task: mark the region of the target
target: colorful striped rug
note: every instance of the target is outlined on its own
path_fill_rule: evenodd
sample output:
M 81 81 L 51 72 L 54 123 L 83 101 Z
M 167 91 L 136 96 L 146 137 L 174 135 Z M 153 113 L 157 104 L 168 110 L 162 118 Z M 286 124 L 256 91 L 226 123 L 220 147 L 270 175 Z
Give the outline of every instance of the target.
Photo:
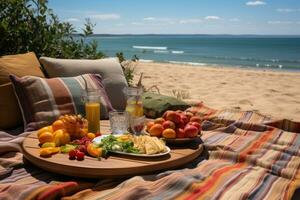
M 278 120 L 252 112 L 244 112 L 228 110 L 213 110 L 201 104 L 188 109 L 206 119 L 203 123 L 203 134 L 202 138 L 209 155 L 208 160 L 201 157 L 183 168 L 145 176 L 136 176 L 126 180 L 118 179 L 107 179 L 101 180 L 79 179 L 68 177 L 64 177 L 41 170 L 22 160 L 22 155 L 19 151 L 19 146 L 27 132 L 18 137 L 0 132 L 0 150 L 1 154 L 0 163 L 0 199 L 53 199 L 62 197 L 64 199 L 184 199 L 268 199 L 297 199 L 297 195 L 300 184 L 300 123 L 284 120 Z

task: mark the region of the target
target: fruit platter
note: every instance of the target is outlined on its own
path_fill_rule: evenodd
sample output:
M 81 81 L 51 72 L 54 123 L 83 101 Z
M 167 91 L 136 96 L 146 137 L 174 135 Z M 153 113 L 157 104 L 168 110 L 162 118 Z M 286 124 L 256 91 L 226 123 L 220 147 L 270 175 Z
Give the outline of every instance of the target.
M 143 135 L 135 136 L 131 134 L 115 135 L 109 134 L 110 130 L 109 121 L 101 121 L 101 133 L 89 133 L 87 127 L 87 120 L 79 115 L 63 115 L 50 125 L 42 128 L 26 137 L 22 145 L 24 155 L 26 159 L 37 166 L 49 171 L 66 175 L 73 176 L 94 178 L 103 177 L 118 177 L 129 176 L 148 173 L 155 171 L 173 168 L 184 164 L 198 157 L 202 153 L 203 146 L 200 145 L 196 148 L 176 149 L 167 147 L 162 137 L 158 137 L 150 135 Z
M 146 127 L 146 131 L 149 135 L 164 139 L 168 144 L 183 144 L 191 142 L 198 140 L 201 135 L 201 119 L 199 116 L 195 116 L 192 112 L 186 112 L 178 110 L 179 111 L 173 111 L 169 110 L 164 113 L 162 117 L 157 118 L 154 120 L 147 122 Z

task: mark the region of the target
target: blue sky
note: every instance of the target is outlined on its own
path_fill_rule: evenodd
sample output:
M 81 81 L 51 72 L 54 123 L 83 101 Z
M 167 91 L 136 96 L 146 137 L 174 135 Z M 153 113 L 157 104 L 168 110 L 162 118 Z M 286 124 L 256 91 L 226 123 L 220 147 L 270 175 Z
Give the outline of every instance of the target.
M 90 18 L 92 22 L 96 24 L 94 29 L 94 33 L 124 34 L 128 33 L 133 34 L 143 34 L 147 33 L 164 34 L 277 34 L 300 35 L 300 0 L 49 0 L 49 5 L 62 21 L 68 21 L 74 25 L 79 31 L 82 27 L 86 18 Z

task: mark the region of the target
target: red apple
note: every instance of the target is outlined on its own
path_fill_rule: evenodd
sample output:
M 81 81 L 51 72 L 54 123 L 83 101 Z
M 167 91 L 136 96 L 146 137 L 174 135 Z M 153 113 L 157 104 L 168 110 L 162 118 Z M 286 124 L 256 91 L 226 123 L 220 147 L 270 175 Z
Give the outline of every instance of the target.
M 201 123 L 201 118 L 198 116 L 194 116 L 190 118 L 190 122 L 196 122 Z
M 180 128 L 184 129 L 184 128 L 186 125 L 183 120 L 179 120 L 181 121 L 178 123 L 176 123 L 176 128 Z
M 190 112 L 184 112 L 184 114 L 188 119 L 190 122 L 190 118 L 194 116 L 194 114 Z
M 189 122 L 189 124 L 194 126 L 198 128 L 199 132 L 201 129 L 201 124 L 197 122 Z
M 176 131 L 176 138 L 184 138 L 185 137 L 184 130 L 181 128 L 177 128 Z
M 192 125 L 188 124 L 189 125 L 186 125 L 184 129 L 184 133 L 185 137 L 191 138 L 196 137 L 197 137 L 199 131 L 198 128 Z
M 180 114 L 181 120 L 186 124 L 189 122 L 188 117 L 186 115 L 182 114 Z
M 174 122 L 175 123 L 179 123 L 181 119 L 180 114 L 175 112 L 176 111 L 168 111 L 165 118 L 167 119 L 165 120 L 169 120 Z
M 170 128 L 175 130 L 176 127 L 174 122 L 167 120 L 168 121 L 164 121 L 162 125 L 164 129 Z

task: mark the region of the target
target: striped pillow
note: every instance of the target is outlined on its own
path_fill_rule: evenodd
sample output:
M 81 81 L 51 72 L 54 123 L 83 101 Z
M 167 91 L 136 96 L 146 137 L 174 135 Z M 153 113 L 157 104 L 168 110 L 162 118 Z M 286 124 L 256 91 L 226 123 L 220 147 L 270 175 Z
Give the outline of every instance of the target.
M 42 127 L 50 124 L 57 119 L 60 115 L 67 114 L 80 114 L 85 115 L 84 104 L 81 97 L 83 88 L 84 89 L 86 84 L 89 89 L 99 89 L 101 94 L 101 119 L 108 119 L 108 112 L 113 109 L 112 107 L 101 80 L 101 76 L 97 74 L 83 74 L 85 75 L 73 77 L 53 78 L 48 79 L 32 76 L 25 76 L 21 78 L 10 74 L 10 78 L 13 84 L 14 88 L 22 113 L 25 131 L 29 131 L 36 130 Z

